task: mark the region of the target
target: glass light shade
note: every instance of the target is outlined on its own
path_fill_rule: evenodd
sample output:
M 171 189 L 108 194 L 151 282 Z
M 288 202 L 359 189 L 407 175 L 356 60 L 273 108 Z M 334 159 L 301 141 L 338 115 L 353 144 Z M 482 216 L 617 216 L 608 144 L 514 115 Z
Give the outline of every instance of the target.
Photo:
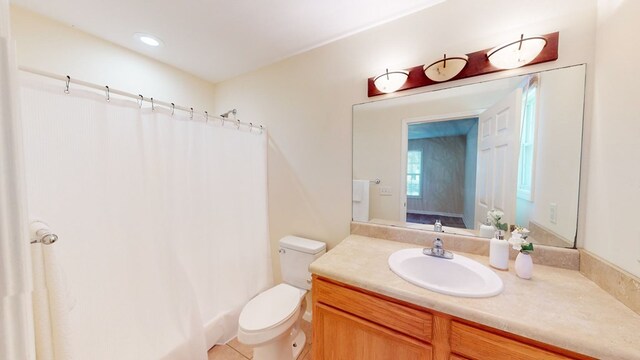
M 448 58 L 445 53 L 444 58 L 432 63 L 429 65 L 425 65 L 423 69 L 426 76 L 431 80 L 437 82 L 441 82 L 449 80 L 459 74 L 468 63 L 468 57 L 465 55 L 456 56 Z
M 520 40 L 515 41 L 498 46 L 487 53 L 488 59 L 493 66 L 502 69 L 514 69 L 526 65 L 535 59 L 546 45 L 547 41 L 544 37 L 538 36 L 534 36 L 525 38 L 522 34 Z
M 380 91 L 384 93 L 391 93 L 396 91 L 402 87 L 408 78 L 408 72 L 403 70 L 397 70 L 389 71 L 387 68 L 386 72 L 374 78 L 374 84 L 376 88 Z

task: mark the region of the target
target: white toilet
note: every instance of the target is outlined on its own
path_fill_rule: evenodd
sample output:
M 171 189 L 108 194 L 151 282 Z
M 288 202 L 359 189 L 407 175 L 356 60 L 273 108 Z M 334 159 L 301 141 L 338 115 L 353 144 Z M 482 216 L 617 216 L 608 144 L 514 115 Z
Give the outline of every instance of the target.
M 293 236 L 286 236 L 279 241 L 279 249 L 283 282 L 259 294 L 245 305 L 240 315 L 239 320 L 238 340 L 242 343 L 252 347 L 254 351 L 253 360 L 296 360 L 305 346 L 306 336 L 300 329 L 300 322 L 306 309 L 305 295 L 311 286 L 311 275 L 308 269 L 311 263 L 326 252 L 326 243 Z

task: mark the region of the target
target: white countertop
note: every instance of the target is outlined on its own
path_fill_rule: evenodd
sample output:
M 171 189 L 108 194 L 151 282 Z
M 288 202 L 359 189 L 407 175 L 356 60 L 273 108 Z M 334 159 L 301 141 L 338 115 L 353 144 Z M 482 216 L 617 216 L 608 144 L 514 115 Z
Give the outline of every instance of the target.
M 495 271 L 504 283 L 504 291 L 495 297 L 478 299 L 454 297 L 430 291 L 408 283 L 389 270 L 387 259 L 394 252 L 401 249 L 418 247 L 416 245 L 356 235 L 351 235 L 326 254 L 311 264 L 310 269 L 312 273 L 437 311 L 597 358 L 606 359 L 640 359 L 640 316 L 621 303 L 577 271 L 534 264 L 534 272 L 532 280 L 523 280 L 516 276 L 511 262 L 510 271 Z M 488 257 L 462 253 L 461 254 L 488 266 Z

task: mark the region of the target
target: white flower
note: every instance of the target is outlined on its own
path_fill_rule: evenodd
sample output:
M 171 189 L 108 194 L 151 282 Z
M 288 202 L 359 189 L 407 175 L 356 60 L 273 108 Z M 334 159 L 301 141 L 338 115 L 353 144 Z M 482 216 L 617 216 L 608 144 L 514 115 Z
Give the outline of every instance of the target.
M 487 218 L 488 222 L 492 224 L 495 228 L 499 229 L 503 228 L 501 226 L 501 219 L 503 218 L 504 214 L 503 212 L 498 210 L 493 209 L 487 212 Z
M 520 251 L 522 247 L 523 244 L 527 242 L 523 239 L 518 235 L 519 236 L 512 236 L 509 240 L 509 242 L 512 246 L 512 248 L 518 251 Z
M 505 214 L 501 211 L 497 210 L 493 209 L 495 210 L 490 210 L 488 213 L 488 215 L 492 220 L 497 221 L 501 220 L 504 215 Z

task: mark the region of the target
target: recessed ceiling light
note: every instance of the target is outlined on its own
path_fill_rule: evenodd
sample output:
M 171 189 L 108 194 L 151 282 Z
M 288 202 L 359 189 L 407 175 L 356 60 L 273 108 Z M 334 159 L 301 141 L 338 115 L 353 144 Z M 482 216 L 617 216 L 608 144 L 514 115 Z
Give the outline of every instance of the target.
M 158 47 L 158 46 L 162 45 L 162 41 L 158 38 L 152 35 L 143 33 L 137 33 L 133 36 L 136 38 L 140 41 L 147 45 L 154 47 Z

